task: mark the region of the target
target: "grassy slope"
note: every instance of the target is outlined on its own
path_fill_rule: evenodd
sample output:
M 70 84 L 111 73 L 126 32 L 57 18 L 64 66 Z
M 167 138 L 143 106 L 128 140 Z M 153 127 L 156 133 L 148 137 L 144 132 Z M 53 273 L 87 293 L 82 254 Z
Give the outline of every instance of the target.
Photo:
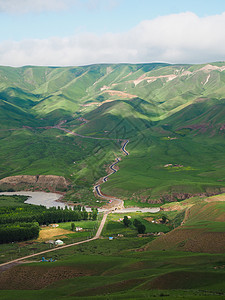
M 41 264 L 39 263 L 17 267 L 11 270 L 5 272 L 3 281 L 13 274 L 14 280 L 11 284 L 11 288 L 16 290 L 0 291 L 2 299 L 41 299 L 62 299 L 62 297 L 66 299 L 97 299 L 137 299 L 149 298 L 147 299 L 157 299 L 165 295 L 167 299 L 207 299 L 224 298 L 224 286 L 225 276 L 223 268 L 224 255 L 196 254 L 171 251 L 145 252 L 137 252 L 130 250 L 120 251 L 126 247 L 126 249 L 137 248 L 147 240 L 135 239 L 118 240 L 111 241 L 103 240 L 95 241 L 90 244 L 86 244 L 65 250 L 58 251 L 58 261 L 51 264 Z M 43 286 L 43 280 L 35 280 L 40 273 L 44 278 L 47 275 L 45 282 L 46 287 L 40 290 L 33 290 Z M 69 280 L 68 276 L 74 271 L 80 273 L 81 276 L 75 277 L 73 274 Z M 66 279 L 62 280 L 64 277 L 63 272 L 68 274 Z M 27 276 L 31 271 L 33 276 Z M 52 283 L 52 279 L 57 281 Z M 27 290 L 18 290 L 19 289 L 29 289 Z
M 225 209 L 224 194 L 214 199 L 214 197 L 210 197 L 204 201 L 199 201 L 195 200 L 195 204 L 186 210 L 184 221 L 183 225 L 178 227 L 174 230 L 150 243 L 146 249 L 151 250 L 159 250 L 163 249 L 168 250 L 174 250 L 198 252 L 219 253 L 224 253 L 224 242 L 225 234 L 224 230 L 225 214 L 224 215 Z
M 79 245 L 44 255 L 46 259 L 54 257 L 58 260 L 53 263 L 39 263 L 23 264 L 7 270 L 0 275 L 0 283 L 1 289 L 0 294 L 2 299 L 87 299 L 125 299 L 157 299 L 166 296 L 167 299 L 223 299 L 225 292 L 225 279 L 224 266 L 225 256 L 221 253 L 213 254 L 176 251 L 172 249 L 153 251 L 146 251 L 150 245 L 159 242 L 163 237 L 159 237 L 152 241 L 153 237 L 139 238 L 135 237 L 134 230 L 123 226 L 118 227 L 117 219 L 122 215 L 112 214 L 107 220 L 103 235 L 108 236 L 123 232 L 125 237 L 112 240 L 102 239 Z M 224 218 L 224 202 L 215 202 L 219 199 L 212 196 L 209 203 L 203 202 L 192 207 L 187 221 L 184 226 L 191 227 L 193 233 L 193 227 L 201 228 L 204 222 Z M 131 218 L 140 218 L 143 222 L 148 215 L 156 216 L 152 214 L 133 213 Z M 60 226 L 69 230 L 71 223 L 65 223 Z M 87 228 L 93 228 L 93 222 L 87 221 Z M 213 224 L 213 230 L 218 232 L 218 228 Z M 164 237 L 176 231 L 176 229 L 164 236 Z M 168 212 L 168 216 L 172 216 L 172 212 Z M 12 248 L 16 245 L 8 245 Z M 20 245 L 22 251 L 24 245 Z M 42 257 L 36 257 L 38 261 Z M 84 223 L 82 227 L 86 228 Z
M 124 195 L 124 197 L 131 197 L 138 198 L 139 194 L 146 195 L 145 200 L 150 200 L 157 198 L 165 199 L 169 200 L 171 196 L 179 198 L 176 194 L 183 193 L 207 193 L 219 191 L 219 187 L 224 187 L 224 181 L 225 175 L 223 167 L 225 163 L 223 155 L 224 141 L 223 137 L 214 138 L 204 137 L 200 135 L 196 136 L 179 136 L 174 140 L 166 139 L 167 135 L 160 134 L 161 137 L 155 136 L 155 132 L 149 134 L 147 131 L 145 135 L 141 135 L 136 139 L 131 139 L 126 149 L 131 153 L 119 163 L 120 171 L 112 176 L 109 181 L 102 186 L 103 192 L 107 194 Z M 184 167 L 163 167 L 167 164 L 178 164 Z
M 52 125 L 65 118 L 70 121 L 67 126 L 74 125 L 78 116 L 83 116 L 90 121 L 84 125 L 75 127 L 74 130 L 82 134 L 118 138 L 129 138 L 130 142 L 127 147 L 131 154 L 120 163 L 120 172 L 113 175 L 103 187 L 104 192 L 135 199 L 140 198 L 135 194 L 141 194 L 144 201 L 159 198 L 166 200 L 174 193 L 198 193 L 215 191 L 224 186 L 224 160 L 222 154 L 224 144 L 221 127 L 224 123 L 224 88 L 225 74 L 219 70 L 206 71 L 201 69 L 205 65 L 197 66 L 181 65 L 147 64 L 137 65 L 121 64 L 119 65 L 97 65 L 81 67 L 51 68 L 46 67 L 0 68 L 1 86 L 1 128 L 23 127 L 23 125 L 36 126 Z M 109 154 L 110 144 L 105 142 L 102 156 L 107 158 L 99 163 L 90 157 L 88 150 L 83 153 L 83 148 L 76 148 L 75 155 L 71 152 L 73 148 L 70 143 L 74 138 L 68 139 L 66 146 L 66 155 L 61 156 L 62 144 L 57 136 L 61 133 L 44 133 L 20 131 L 9 133 L 2 132 L 1 146 L 3 166 L 1 176 L 34 173 L 53 174 L 71 176 L 75 183 L 86 176 L 86 184 L 90 189 L 98 175 L 106 173 L 101 167 L 113 157 L 113 152 L 119 152 L 114 146 Z M 131 99 L 124 99 L 120 94 L 112 95 L 101 88 L 129 93 L 138 97 Z M 101 103 L 106 100 L 115 100 L 98 107 L 94 106 L 86 107 L 81 105 L 93 102 Z M 97 171 L 96 176 L 90 175 L 86 164 L 87 160 Z M 163 168 L 166 163 L 183 164 L 184 168 Z M 92 140 L 83 140 L 79 142 L 90 145 L 90 150 L 95 147 Z M 78 166 L 70 166 L 74 160 L 79 160 Z M 167 136 L 177 137 L 177 140 L 168 140 Z M 169 81 L 167 75 L 178 76 Z M 147 81 L 144 76 L 155 80 Z M 7 152 L 10 159 L 5 160 Z M 224 65 L 218 63 L 213 66 Z M 27 139 L 31 139 L 30 145 Z M 38 146 L 34 147 L 34 141 Z

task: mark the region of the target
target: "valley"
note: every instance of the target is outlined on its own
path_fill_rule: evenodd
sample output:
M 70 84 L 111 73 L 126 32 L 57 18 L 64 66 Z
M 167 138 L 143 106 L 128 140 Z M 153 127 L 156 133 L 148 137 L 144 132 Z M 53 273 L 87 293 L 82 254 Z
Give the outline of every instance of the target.
M 20 226 L 25 234 L 32 225 L 36 231 L 32 238 L 27 235 L 0 245 L 0 262 L 4 264 L 13 261 L 18 263 L 0 273 L 0 294 L 3 299 L 159 299 L 223 299 L 225 294 L 224 218 L 225 168 L 224 146 L 225 120 L 225 61 L 198 65 L 157 63 L 141 64 L 100 64 L 75 67 L 45 67 L 29 66 L 17 68 L 0 67 L 0 188 L 1 231 L 6 241 Z M 49 204 L 49 209 L 36 205 L 24 196 L 32 192 L 38 194 L 38 204 Z M 63 239 L 64 246 L 55 246 L 56 239 Z M 61 203 L 51 199 L 51 193 L 55 193 Z M 17 191 L 21 196 L 14 196 Z
M 78 202 L 83 198 L 89 204 L 94 202 L 91 189 L 94 183 L 106 174 L 105 169 L 119 154 L 119 145 L 116 140 L 129 139 L 128 151 L 132 154 L 120 162 L 120 171 L 112 176 L 102 187 L 102 192 L 108 194 L 111 190 L 116 197 L 122 197 L 126 204 L 130 201 L 150 203 L 169 201 L 193 195 L 202 194 L 208 195 L 222 192 L 225 186 L 223 169 L 224 163 L 221 153 L 224 144 L 224 101 L 223 97 L 224 87 L 224 62 L 199 65 L 139 64 L 99 65 L 65 68 L 31 67 L 15 68 L 1 67 L 1 130 L 1 178 L 17 175 L 53 175 L 64 176 L 69 182 L 73 192 L 66 197 Z M 183 165 L 179 168 L 165 168 L 166 164 Z

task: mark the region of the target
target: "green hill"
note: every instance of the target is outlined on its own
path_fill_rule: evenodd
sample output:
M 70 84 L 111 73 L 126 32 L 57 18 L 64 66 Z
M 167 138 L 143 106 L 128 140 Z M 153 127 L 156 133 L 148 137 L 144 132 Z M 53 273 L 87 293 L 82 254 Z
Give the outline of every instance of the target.
M 225 214 L 225 209 L 224 194 L 219 196 L 206 199 L 206 201 L 196 201 L 196 204 L 186 209 L 184 218 L 182 225 L 161 237 L 149 243 L 145 250 L 172 250 L 196 252 L 219 253 L 224 253 L 224 242 L 225 232 L 224 228 Z
M 115 139 L 129 139 L 128 150 L 131 154 L 119 163 L 120 171 L 112 175 L 108 181 L 101 186 L 104 193 L 121 197 L 126 200 L 139 201 L 152 203 L 183 199 L 194 194 L 204 194 L 208 195 L 222 192 L 225 187 L 225 161 L 223 157 L 225 121 L 224 107 L 225 62 L 200 65 L 140 64 L 107 64 L 76 67 L 41 67 L 29 66 L 18 68 L 0 67 L 0 115 L 1 137 L 0 144 L 3 166 L 0 171 L 0 177 L 22 174 L 42 174 L 63 175 L 70 179 L 77 190 L 75 198 L 92 198 L 92 186 L 98 178 L 106 174 L 106 167 L 117 155 L 121 156 L 119 143 L 101 140 L 85 139 L 69 135 L 56 128 L 50 128 L 62 121 L 64 127 L 77 133 L 89 137 L 99 137 Z M 78 118 L 84 118 L 86 122 L 81 122 Z M 12 132 L 7 129 L 17 130 Z

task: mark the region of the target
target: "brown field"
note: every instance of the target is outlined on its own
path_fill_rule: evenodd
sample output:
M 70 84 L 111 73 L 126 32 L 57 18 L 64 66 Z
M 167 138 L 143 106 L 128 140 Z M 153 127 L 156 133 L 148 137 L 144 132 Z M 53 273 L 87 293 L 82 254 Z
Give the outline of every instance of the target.
M 225 216 L 224 211 L 219 209 L 218 204 L 218 199 L 223 202 L 225 199 L 225 195 L 217 195 L 219 196 L 208 197 L 205 201 L 188 208 L 186 210 L 185 216 L 181 226 L 180 226 L 168 233 L 154 240 L 147 245 L 143 250 L 175 250 L 208 253 L 224 253 L 225 245 L 225 231 L 221 229 L 222 224 L 218 224 L 219 227 L 217 229 L 217 222 L 225 222 Z M 214 226 L 211 224 L 215 224 Z
M 175 250 L 195 252 L 214 253 L 224 253 L 225 241 L 225 232 L 206 232 L 202 229 L 184 229 L 180 227 L 156 239 L 150 243 L 145 248 L 146 251 L 157 250 Z
M 208 273 L 206 272 L 200 272 L 177 271 L 173 272 L 161 275 L 154 279 L 148 282 L 140 287 L 142 289 L 160 289 L 160 290 L 164 289 L 168 290 L 173 289 L 186 289 L 197 288 L 203 285 L 204 287 L 204 283 L 209 283 L 207 282 L 214 283 L 223 282 L 224 278 L 224 274 L 217 274 L 213 272 Z
M 86 296 L 92 296 L 104 294 L 108 294 L 118 292 L 127 290 L 144 282 L 146 280 L 144 279 L 132 279 L 128 280 L 125 280 L 118 282 L 110 284 L 107 284 L 103 286 L 101 285 L 98 287 L 89 289 L 73 294 L 73 296 L 81 296 L 79 297 Z
M 146 221 L 151 222 L 154 220 L 153 217 L 148 217 L 144 218 Z
M 6 289 L 9 290 L 13 289 L 20 290 L 31 290 L 40 289 L 48 286 L 52 284 L 57 281 L 82 276 L 94 275 L 92 270 L 85 270 L 82 268 L 77 267 L 61 266 L 51 266 L 50 268 L 48 264 L 48 267 L 42 266 L 19 266 L 10 269 L 0 274 L 0 289 L 2 290 Z M 45 264 L 44 262 L 39 264 Z
M 210 197 L 205 200 L 207 202 L 212 202 L 221 201 L 225 201 L 225 194 L 220 194 L 222 195 L 218 195 Z
M 70 234 L 73 232 L 71 231 L 59 228 L 42 228 L 40 231 L 38 241 L 42 240 L 46 240 L 51 239 L 55 237 L 64 235 L 65 236 L 66 234 Z

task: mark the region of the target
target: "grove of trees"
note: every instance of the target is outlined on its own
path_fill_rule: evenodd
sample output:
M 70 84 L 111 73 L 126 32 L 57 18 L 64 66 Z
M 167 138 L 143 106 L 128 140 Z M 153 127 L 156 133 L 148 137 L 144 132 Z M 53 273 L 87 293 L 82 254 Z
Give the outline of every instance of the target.
M 67 207 L 64 209 L 57 207 L 47 208 L 43 206 L 26 205 L 24 206 L 4 206 L 0 207 L 0 243 L 7 243 L 17 241 L 22 241 L 37 238 L 39 234 L 39 225 L 44 225 L 44 224 L 65 222 L 85 220 L 96 220 L 98 211 L 95 209 L 88 213 L 85 208 L 86 207 L 76 206 L 72 209 Z

